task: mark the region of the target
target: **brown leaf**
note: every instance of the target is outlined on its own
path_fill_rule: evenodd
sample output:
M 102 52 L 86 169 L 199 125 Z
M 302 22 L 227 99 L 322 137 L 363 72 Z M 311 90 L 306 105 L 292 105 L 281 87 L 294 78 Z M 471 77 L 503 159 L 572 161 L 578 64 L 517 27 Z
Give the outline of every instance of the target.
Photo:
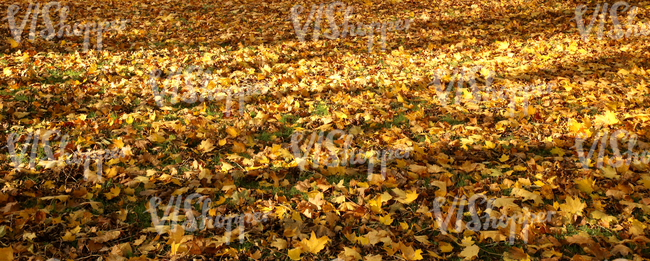
M 112 240 L 117 239 L 121 233 L 121 231 L 117 230 L 113 230 L 115 231 L 109 231 L 105 232 L 101 235 L 96 237 L 92 237 L 91 240 L 97 243 L 103 243 Z

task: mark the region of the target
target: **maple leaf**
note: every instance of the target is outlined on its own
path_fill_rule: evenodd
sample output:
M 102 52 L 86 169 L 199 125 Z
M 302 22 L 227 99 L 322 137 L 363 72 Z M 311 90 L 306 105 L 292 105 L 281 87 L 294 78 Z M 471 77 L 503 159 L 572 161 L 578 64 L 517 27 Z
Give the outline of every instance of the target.
M 400 203 L 406 204 L 409 204 L 414 201 L 418 198 L 418 193 L 414 190 L 412 191 L 408 191 L 404 194 L 399 196 L 401 197 L 397 199 Z
M 522 197 L 527 200 L 533 200 L 535 205 L 537 205 L 543 203 L 543 201 L 542 197 L 538 194 L 531 192 L 521 188 L 515 188 L 512 190 L 512 194 L 517 196 Z
M 452 245 L 446 242 L 439 242 L 439 244 L 441 252 L 445 253 L 452 252 L 454 248 L 453 247 Z
M 471 259 L 478 256 L 480 249 L 477 245 L 473 245 L 466 247 L 459 255 L 460 257 L 464 257 L 466 259 Z
M 199 146 L 198 147 L 199 149 L 205 153 L 209 152 L 215 149 L 214 143 L 212 140 L 208 139 L 207 140 L 203 140 Z
M 17 42 L 12 38 L 7 38 L 8 43 L 10 44 L 11 48 L 15 48 L 19 46 L 19 43 Z
M 329 242 L 329 238 L 327 236 L 319 237 L 321 238 L 316 238 L 316 234 L 312 231 L 311 236 L 309 240 L 305 239 L 301 239 L 300 245 L 302 249 L 313 254 L 316 254 L 326 247 L 324 246 Z
M 68 242 L 73 241 L 76 239 L 75 235 L 74 235 L 69 231 L 68 230 L 64 236 L 62 236 L 62 239 L 64 242 Z
M 286 248 L 287 246 L 287 241 L 283 239 L 279 238 L 275 238 L 277 239 L 270 245 L 277 248 L 279 249 L 277 250 L 281 250 Z
M 300 256 L 302 252 L 301 248 L 300 248 L 289 249 L 288 254 L 289 258 L 293 260 L 301 260 L 301 258 Z
M 593 192 L 593 186 L 595 183 L 595 181 L 591 178 L 585 178 L 577 180 L 576 179 L 575 183 L 580 191 L 590 194 Z
M 529 256 L 520 248 L 514 247 L 512 247 L 509 251 L 505 253 L 504 258 L 504 260 L 530 260 Z
M 226 131 L 230 136 L 234 138 L 237 137 L 238 133 L 237 129 L 236 129 L 232 127 L 228 127 L 227 126 Z
M 354 260 L 358 260 L 362 259 L 362 258 L 358 251 L 353 248 L 344 247 L 344 254 L 346 257 L 350 257 L 356 259 Z
M 369 255 L 364 257 L 364 261 L 381 261 L 383 260 L 381 255 Z
M 423 258 L 421 254 L 422 254 L 422 250 L 419 249 L 415 250 L 410 246 L 406 247 L 408 246 L 401 245 L 403 246 L 400 248 L 402 252 L 402 257 L 407 260 L 422 260 Z
M 602 115 L 596 115 L 595 118 L 595 123 L 599 125 L 607 125 L 609 126 L 614 125 L 620 123 L 620 122 L 617 118 L 616 113 L 608 110 Z
M 571 244 L 586 245 L 595 244 L 594 240 L 589 237 L 589 235 L 583 232 L 580 232 L 580 233 L 566 238 L 566 241 Z
M 610 166 L 608 166 L 601 168 L 602 171 L 604 176 L 607 178 L 614 179 L 620 179 L 620 175 L 617 174 L 616 169 L 615 169 Z
M 551 151 L 551 153 L 558 155 L 559 157 L 563 157 L 566 154 L 563 149 L 556 147 L 554 147 Z
M 611 251 L 611 254 L 615 256 L 617 255 L 624 256 L 628 256 L 632 251 L 631 249 L 626 246 L 622 244 L 619 244 L 615 246 L 614 247 Z
M 117 239 L 121 233 L 121 231 L 111 231 L 103 233 L 103 235 L 91 238 L 91 240 L 92 240 L 97 243 L 102 243 L 107 242 L 111 240 Z
M 590 213 L 590 214 L 592 218 L 600 220 L 603 220 L 607 222 L 612 222 L 617 221 L 616 217 L 608 215 L 598 210 L 596 210 Z
M 13 255 L 13 248 L 11 247 L 8 247 L 4 248 L 0 248 L 0 261 L 10 261 L 14 260 Z
M 108 200 L 110 200 L 116 197 L 120 194 L 121 191 L 120 188 L 116 187 L 112 188 L 111 188 L 109 193 L 104 193 L 104 194 Z
M 560 205 L 560 209 L 565 212 L 572 214 L 582 214 L 582 210 L 586 207 L 586 204 L 582 202 L 579 198 L 567 197 L 566 199 L 566 203 Z

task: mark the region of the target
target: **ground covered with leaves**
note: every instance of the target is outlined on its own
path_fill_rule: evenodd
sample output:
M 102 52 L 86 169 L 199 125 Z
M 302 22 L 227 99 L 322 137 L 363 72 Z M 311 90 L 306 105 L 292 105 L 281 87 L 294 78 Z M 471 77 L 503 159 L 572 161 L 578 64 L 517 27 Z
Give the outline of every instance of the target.
M 16 171 L 6 146 L 0 153 L 0 260 L 88 259 L 129 260 L 161 259 L 280 260 L 393 260 L 472 259 L 589 260 L 649 258 L 650 168 L 645 164 L 583 169 L 575 147 L 576 136 L 587 136 L 584 148 L 588 151 L 597 132 L 623 130 L 637 134 L 641 143 L 649 141 L 648 37 L 582 41 L 574 19 L 575 1 L 407 1 L 344 1 L 354 8 L 354 23 L 414 19 L 408 30 L 388 33 L 385 53 L 376 39 L 372 53 L 367 51 L 367 37 L 311 40 L 312 25 L 303 44 L 298 40 L 289 16 L 293 4 L 304 6 L 303 23 L 314 1 L 94 1 L 61 3 L 70 7 L 68 23 L 130 18 L 125 30 L 104 33 L 103 51 L 81 52 L 82 36 L 14 44 L 6 27 L 1 30 L 0 123 L 2 146 L 12 132 L 21 135 L 20 145 L 34 131 L 58 130 L 70 136 L 67 152 L 121 148 L 125 156 L 104 162 L 102 177 L 95 175 L 95 163 L 85 174 L 83 165 L 39 164 L 46 157 L 40 144 L 35 169 Z M 375 175 L 368 181 L 366 164 L 298 169 L 290 144 L 293 132 L 327 132 L 338 129 L 354 135 L 352 148 L 370 152 L 395 147 L 413 147 L 410 157 L 389 162 L 386 180 Z M 493 85 L 503 87 L 555 82 L 552 92 L 531 96 L 527 114 L 517 102 L 513 116 L 506 100 L 441 105 L 432 82 L 435 71 L 480 65 L 497 73 Z M 270 211 L 267 221 L 246 223 L 243 243 L 235 229 L 228 245 L 224 228 L 208 228 L 193 232 L 156 233 L 148 210 L 150 197 L 161 197 L 164 206 L 172 196 L 199 193 L 213 199 L 210 216 Z M 243 115 L 237 112 L 239 100 L 233 99 L 233 114 L 225 115 L 225 100 L 157 105 L 151 87 L 151 70 L 160 69 L 165 73 L 192 65 L 212 70 L 221 85 L 236 89 L 250 83 L 263 83 L 260 94 L 246 98 Z M 455 197 L 477 195 L 498 200 L 495 209 L 505 215 L 557 211 L 550 221 L 530 225 L 526 234 L 518 224 L 514 244 L 509 243 L 510 227 L 473 232 L 464 225 L 456 231 L 454 221 L 443 234 L 432 210 L 436 196 L 448 199 L 442 209 L 445 217 Z M 650 21 L 650 2 L 633 2 L 639 8 L 638 21 Z M 54 156 L 60 158 L 59 140 L 52 140 Z M 23 1 L 18 17 L 22 19 L 28 3 Z M 14 3 L 1 3 L 2 11 Z M 586 4 L 592 11 L 596 3 Z

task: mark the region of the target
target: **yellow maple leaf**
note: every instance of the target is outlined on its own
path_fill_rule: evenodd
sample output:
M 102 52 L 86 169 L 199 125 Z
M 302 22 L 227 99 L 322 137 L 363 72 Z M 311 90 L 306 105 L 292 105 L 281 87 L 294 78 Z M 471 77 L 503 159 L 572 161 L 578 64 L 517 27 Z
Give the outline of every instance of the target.
M 505 154 L 504 154 L 498 159 L 502 162 L 506 162 L 505 161 L 509 160 L 509 156 Z
M 382 261 L 382 256 L 380 255 L 368 255 L 370 256 L 365 256 L 364 261 Z
M 590 213 L 590 214 L 592 218 L 599 220 L 604 220 L 608 222 L 612 222 L 617 221 L 617 218 L 613 216 L 608 215 L 598 210 L 596 210 Z
M 604 125 L 614 125 L 620 123 L 620 122 L 617 118 L 616 113 L 608 110 L 603 114 L 605 115 L 596 115 L 595 119 L 596 120 L 594 121 L 600 125 L 606 124 Z
M 509 43 L 505 41 L 501 42 L 502 41 L 497 41 L 496 44 L 497 44 L 499 49 L 502 50 L 507 50 L 510 45 Z
M 6 248 L 0 248 L 0 261 L 10 261 L 14 259 L 13 254 L 13 248 L 10 246 Z
M 7 38 L 7 42 L 11 45 L 11 48 L 15 48 L 19 46 L 19 42 L 18 44 L 13 38 Z
M 418 195 L 416 191 L 414 190 L 412 191 L 407 191 L 406 195 L 405 193 L 405 198 L 398 198 L 398 201 L 401 203 L 405 204 L 409 204 L 418 198 Z
M 390 214 L 387 214 L 387 215 L 380 217 L 379 220 L 382 224 L 387 225 L 391 225 L 394 220 L 394 219 L 391 218 Z
M 566 199 L 566 203 L 560 205 L 560 209 L 565 212 L 572 214 L 582 214 L 582 210 L 586 207 L 585 203 L 581 202 L 579 198 L 567 197 Z
M 422 254 L 422 250 L 419 249 L 415 250 L 410 246 L 406 247 L 407 246 L 402 245 L 401 249 L 402 253 L 402 256 L 407 260 L 422 260 L 423 258 L 421 254 Z
M 235 168 L 232 165 L 226 162 L 222 162 L 222 166 L 221 168 L 222 170 L 227 172 L 228 171 L 232 169 L 233 168 Z
M 116 197 L 120 194 L 121 191 L 120 188 L 116 187 L 109 190 L 111 191 L 108 193 L 104 193 L 104 194 L 108 200 L 110 200 Z
M 279 250 L 285 249 L 287 246 L 287 241 L 283 239 L 279 238 L 275 238 L 277 239 L 271 244 L 272 247 L 276 247 Z
M 62 236 L 62 239 L 64 242 L 68 242 L 73 241 L 76 239 L 75 235 L 74 235 L 69 231 L 68 230 L 64 236 Z
M 550 152 L 554 154 L 559 155 L 560 157 L 564 157 L 562 156 L 565 155 L 565 153 L 563 149 L 556 147 L 554 147 Z
M 203 140 L 199 146 L 198 147 L 199 149 L 205 153 L 212 151 L 215 147 L 213 141 L 210 139 L 206 139 L 208 140 Z
M 450 244 L 446 242 L 439 242 L 439 244 L 441 252 L 445 253 L 452 252 L 453 250 L 453 246 Z
M 518 165 L 514 167 L 513 170 L 518 171 L 526 171 L 527 169 L 526 167 L 519 165 Z
M 336 116 L 340 119 L 347 119 L 348 117 L 345 113 L 341 112 L 334 112 Z
M 102 243 L 110 241 L 118 238 L 121 233 L 122 232 L 118 230 L 114 230 L 112 231 L 107 231 L 100 234 L 99 233 L 97 237 L 93 237 L 90 239 L 94 242 L 98 243 Z
M 238 133 L 236 129 L 232 127 L 227 127 L 226 130 L 226 132 L 234 138 L 235 137 L 237 137 Z
M 181 242 L 185 232 L 183 227 L 179 225 L 177 225 L 171 230 L 170 231 L 169 235 L 169 239 L 167 242 L 168 245 L 171 245 L 175 243 L 177 244 Z
M 591 178 L 583 178 L 585 179 L 576 180 L 575 183 L 578 189 L 583 192 L 589 194 L 591 194 L 593 191 L 593 186 L 595 183 L 595 181 Z
M 353 260 L 358 260 L 362 259 L 362 258 L 358 251 L 353 248 L 344 247 L 344 255 L 347 257 L 351 257 L 356 258 Z
M 610 179 L 620 179 L 620 175 L 617 175 L 616 169 L 615 169 L 610 166 L 606 166 L 601 169 L 603 173 L 603 176 Z
M 152 133 L 148 138 L 150 141 L 160 143 L 164 142 L 165 140 L 164 136 L 157 133 Z
M 293 260 L 301 260 L 301 257 L 300 257 L 302 250 L 301 252 L 301 248 L 295 248 L 288 251 L 288 256 Z
M 246 151 L 246 145 L 242 143 L 235 141 L 233 141 L 233 144 L 232 151 L 238 153 L 242 153 Z
M 309 240 L 303 238 L 301 242 L 300 241 L 301 248 L 313 254 L 316 254 L 323 249 L 324 249 L 326 244 L 328 243 L 329 239 L 327 236 L 322 236 L 324 237 L 317 238 L 314 232 L 315 231 L 312 231 L 311 236 Z
M 374 199 L 372 199 L 368 200 L 368 204 L 373 212 L 378 214 L 382 212 L 381 206 L 382 204 L 382 200 L 380 196 L 378 196 Z
M 112 140 L 114 145 L 118 148 L 120 148 L 124 147 L 125 144 L 124 144 L 122 139 L 121 138 L 119 139 L 114 139 Z
M 446 182 L 442 181 L 432 181 L 430 184 L 433 186 L 440 188 L 436 191 L 435 192 L 436 197 L 442 197 L 446 196 L 447 192 L 447 187 Z
M 477 257 L 480 249 L 477 245 L 471 245 L 463 250 L 459 255 L 460 257 L 464 257 L 466 259 L 470 259 L 474 257 Z
M 523 197 L 526 200 L 532 200 L 534 201 L 534 205 L 538 205 L 544 202 L 540 195 L 533 192 L 528 191 L 522 188 L 514 188 L 511 192 L 511 194 L 519 197 Z
M 474 245 L 475 242 L 473 241 L 471 237 L 466 237 L 468 236 L 464 237 L 462 241 L 461 242 L 462 245 L 465 246 L 469 247 L 470 246 Z

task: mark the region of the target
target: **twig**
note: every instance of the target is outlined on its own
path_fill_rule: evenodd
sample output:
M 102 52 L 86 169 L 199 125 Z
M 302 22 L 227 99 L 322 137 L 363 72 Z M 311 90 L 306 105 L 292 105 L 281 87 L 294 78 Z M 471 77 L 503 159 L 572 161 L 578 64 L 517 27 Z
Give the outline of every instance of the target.
M 482 248 L 479 246 L 480 249 L 489 254 L 495 255 L 498 256 L 503 256 L 502 254 L 498 254 L 491 252 L 488 251 L 483 248 Z

